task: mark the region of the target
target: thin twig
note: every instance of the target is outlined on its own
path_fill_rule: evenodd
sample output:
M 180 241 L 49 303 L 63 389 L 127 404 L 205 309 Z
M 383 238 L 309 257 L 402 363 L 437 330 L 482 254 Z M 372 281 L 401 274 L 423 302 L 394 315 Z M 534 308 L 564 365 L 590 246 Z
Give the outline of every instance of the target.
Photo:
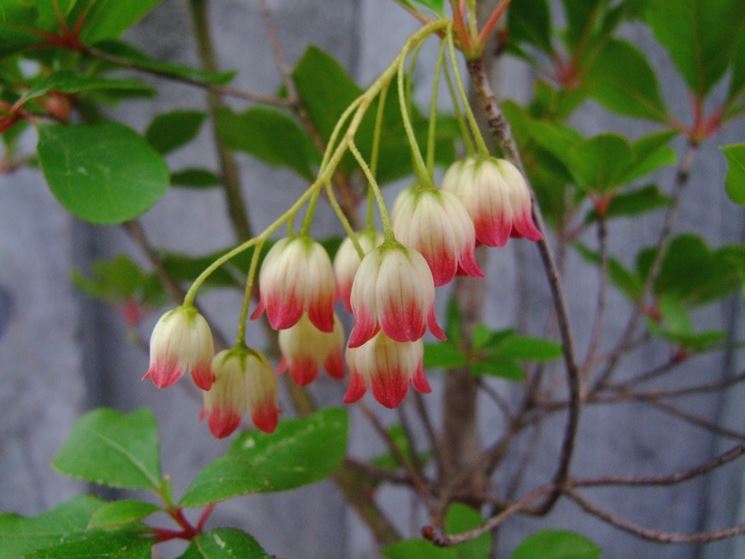
M 442 446 L 441 441 L 436 432 L 427 407 L 420 393 L 414 391 L 413 398 L 415 408 L 426 433 L 430 447 L 434 454 L 435 461 L 437 466 L 438 476 L 442 477 L 445 466 L 444 450 Z
M 706 532 L 699 532 L 687 533 L 660 531 L 643 527 L 610 512 L 598 506 L 587 499 L 574 490 L 570 488 L 563 492 L 582 508 L 587 513 L 598 518 L 611 525 L 640 538 L 654 542 L 676 544 L 708 543 L 728 538 L 745 533 L 745 524 L 741 524 L 728 528 Z
M 591 337 L 583 364 L 581 368 L 583 380 L 585 380 L 591 371 L 590 365 L 595 357 L 602 336 L 604 316 L 607 302 L 608 271 L 607 223 L 604 216 L 600 215 L 597 221 L 598 250 L 600 259 L 598 278 L 599 283 L 595 315 L 592 323 L 591 332 Z
M 731 448 L 725 452 L 706 462 L 695 467 L 679 472 L 662 476 L 604 476 L 595 478 L 573 479 L 571 485 L 577 487 L 616 486 L 641 486 L 672 485 L 684 482 L 703 475 L 723 465 L 733 461 L 745 454 L 745 441 Z

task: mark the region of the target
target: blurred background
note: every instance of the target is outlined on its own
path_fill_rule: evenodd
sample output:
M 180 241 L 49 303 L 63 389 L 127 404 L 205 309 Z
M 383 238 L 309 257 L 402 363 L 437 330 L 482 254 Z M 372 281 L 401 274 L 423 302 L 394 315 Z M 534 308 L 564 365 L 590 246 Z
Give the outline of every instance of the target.
M 144 264 L 145 258 L 120 227 L 95 227 L 75 220 L 54 201 L 38 170 L 26 169 L 0 178 L 0 410 L 0 510 L 34 515 L 84 490 L 82 484 L 55 474 L 48 464 L 76 416 L 98 405 L 124 410 L 152 406 L 159 420 L 164 470 L 171 473 L 177 493 L 226 443 L 214 440 L 197 420 L 199 405 L 187 382 L 162 392 L 139 380 L 147 367 L 147 355 L 128 341 L 121 313 L 78 292 L 69 281 L 72 270 L 89 270 L 93 261 L 125 252 Z M 742 387 L 682 401 L 686 408 L 714 423 L 727 425 L 736 433 L 722 438 L 635 403 L 584 408 L 574 469 L 576 475 L 669 473 L 698 464 L 733 444 L 739 430 L 745 431 Z M 243 497 L 218 506 L 210 524 L 241 527 L 256 535 L 267 550 L 285 559 L 367 559 L 377 557 L 371 537 L 329 481 L 281 495 Z M 417 23 L 390 0 L 269 0 L 290 65 L 311 43 L 331 52 L 361 84 L 371 81 L 388 63 Z M 726 526 L 745 518 L 741 500 L 743 464 L 737 461 L 710 476 L 669 488 L 605 489 L 590 493 L 598 502 L 646 527 L 692 532 Z M 539 336 L 551 304 L 534 245 L 518 241 L 488 254 L 486 323 L 494 327 L 520 326 Z M 226 246 L 233 242 L 221 191 L 173 189 L 141 220 L 155 246 L 200 255 Z M 210 17 L 220 68 L 238 70 L 236 84 L 254 91 L 273 92 L 280 82 L 257 2 L 250 0 L 211 0 Z M 584 515 L 572 503 L 562 502 L 547 519 L 512 519 L 500 530 L 499 545 L 506 557 L 524 535 L 540 528 L 572 528 L 598 542 L 608 559 L 631 557 L 702 559 L 745 556 L 743 543 L 730 541 L 703 547 L 658 545 L 640 541 Z M 724 159 L 712 142 L 702 149 L 681 208 L 678 230 L 696 230 L 711 246 L 745 241 L 743 211 L 727 200 L 723 186 Z M 156 59 L 199 65 L 186 1 L 166 0 L 127 35 L 128 40 Z M 272 169 L 244 155 L 237 155 L 251 220 L 257 230 L 270 223 L 303 191 L 304 183 L 288 171 Z M 201 110 L 206 102 L 202 90 L 146 77 L 160 88 L 157 99 L 125 103 L 112 111 L 115 117 L 141 132 L 156 114 L 177 108 Z M 597 275 L 573 253 L 569 255 L 565 283 L 580 348 L 587 344 Z M 645 28 L 628 25 L 621 33 L 644 50 L 655 66 L 673 114 L 688 115 L 688 98 L 667 57 Z M 640 247 L 655 242 L 660 225 L 660 213 L 636 221 L 614 220 L 610 225 L 610 252 L 628 263 Z M 633 138 L 654 129 L 650 125 L 610 115 L 590 102 L 579 110 L 573 124 L 588 135 L 615 129 Z M 741 370 L 742 359 L 727 351 L 693 360 L 669 382 L 715 381 Z M 539 434 L 540 448 L 526 474 L 528 485 L 545 482 L 553 471 L 565 417 L 558 413 Z M 501 95 L 523 103 L 531 96 L 533 76 L 526 66 L 506 57 L 494 73 L 494 85 Z M 426 519 L 401 489 L 382 489 L 377 497 L 405 534 L 414 537 Z M 743 338 L 739 297 L 706 308 L 696 316 L 702 327 L 727 328 L 733 340 Z M 216 165 L 209 127 L 204 127 L 198 140 L 168 158 L 175 167 Z M 211 290 L 201 300 L 227 332 L 232 332 L 240 294 Z M 381 453 L 382 446 L 365 421 L 353 410 L 349 453 L 363 458 Z M 668 350 L 654 344 L 624 361 L 623 374 L 630 376 L 667 357 Z M 606 335 L 613 340 L 625 323 L 629 305 L 616 293 L 611 294 Z M 493 441 L 499 433 L 501 419 L 491 402 L 479 402 L 483 441 Z M 323 376 L 311 388 L 322 403 L 339 405 L 344 388 Z M 415 78 L 422 99 L 428 98 L 433 51 L 425 52 Z M 329 210 L 322 207 L 314 231 L 320 236 L 342 232 Z M 426 398 L 437 418 L 442 394 L 441 372 L 431 375 L 434 392 Z M 524 466 L 513 458 L 496 474 L 495 483 Z M 657 174 L 662 191 L 669 190 L 675 171 L 671 168 Z M 522 288 L 528 295 L 529 310 L 518 314 L 516 293 Z M 147 338 L 158 312 L 146 316 L 140 332 Z M 717 143 L 737 142 L 735 129 L 725 129 Z M 497 380 L 494 387 L 509 398 L 513 387 Z M 256 344 L 262 344 L 261 328 L 254 326 L 250 335 Z M 380 409 L 385 422 L 397 422 L 395 413 Z M 25 139 L 31 151 L 36 138 Z

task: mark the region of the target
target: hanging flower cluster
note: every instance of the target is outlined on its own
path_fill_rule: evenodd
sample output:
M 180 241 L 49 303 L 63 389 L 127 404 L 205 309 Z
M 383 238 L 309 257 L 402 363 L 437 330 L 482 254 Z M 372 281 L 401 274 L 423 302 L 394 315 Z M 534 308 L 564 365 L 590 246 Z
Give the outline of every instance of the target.
M 172 385 L 188 371 L 205 396 L 202 414 L 214 436 L 224 438 L 237 429 L 247 414 L 256 427 L 268 433 L 275 429 L 279 415 L 276 374 L 264 354 L 244 346 L 246 316 L 252 299 L 254 278 L 258 273 L 258 305 L 251 317 L 258 320 L 264 313 L 271 328 L 277 331 L 281 359 L 277 372 L 287 371 L 293 382 L 304 387 L 316 379 L 322 367 L 333 379 L 344 380 L 346 364 L 349 374 L 344 403 L 359 401 L 369 389 L 380 404 L 391 409 L 401 405 L 410 386 L 423 394 L 431 391 L 423 366 L 423 338 L 427 330 L 438 339 L 446 338 L 435 312 L 436 288 L 450 283 L 457 275 L 484 278 L 474 252 L 478 244 L 503 247 L 511 236 L 540 241 L 543 236 L 532 220 L 530 188 L 519 170 L 507 160 L 491 158 L 468 107 L 455 63 L 452 68 L 459 85 L 470 129 L 464 139 L 470 154 L 447 169 L 441 189 L 435 185 L 432 160 L 435 115 L 430 123 L 427 163 L 420 152 L 409 118 L 402 72 L 408 51 L 437 29 L 434 24 L 413 36 L 388 70 L 342 115 L 330 140 L 317 180 L 298 201 L 264 232 L 219 258 L 196 279 L 182 306 L 163 315 L 151 335 L 151 365 L 146 375 L 159 389 Z M 354 136 L 368 106 L 380 94 L 374 145 L 379 141 L 385 95 L 397 70 L 401 116 L 412 150 L 416 183 L 402 191 L 389 214 L 375 177 L 376 147 L 368 164 L 354 143 Z M 254 247 L 235 347 L 215 354 L 209 324 L 193 307 L 194 295 L 207 276 L 234 255 Z M 355 233 L 337 203 L 331 183 L 336 167 L 347 151 L 355 158 L 368 183 L 368 227 Z M 332 261 L 323 246 L 308 235 L 318 197 L 323 187 L 348 234 Z M 261 250 L 271 234 L 286 223 L 290 235 L 274 243 L 259 266 Z M 354 321 L 345 349 L 345 332 L 334 306 L 341 302 Z M 309 201 L 301 231 L 294 234 L 295 213 Z M 377 205 L 384 231 L 374 228 L 373 209 Z M 452 29 L 446 28 L 446 37 L 453 58 Z M 444 50 L 444 42 L 438 59 L 437 78 Z M 479 153 L 473 153 L 471 139 L 478 143 Z

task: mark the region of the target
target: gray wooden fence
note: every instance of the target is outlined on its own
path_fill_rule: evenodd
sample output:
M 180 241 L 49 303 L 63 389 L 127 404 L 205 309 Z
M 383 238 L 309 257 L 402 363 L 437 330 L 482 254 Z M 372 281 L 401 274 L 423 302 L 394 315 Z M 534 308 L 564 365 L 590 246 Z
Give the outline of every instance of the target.
M 225 445 L 214 441 L 196 420 L 198 406 L 182 387 L 160 392 L 140 380 L 148 358 L 125 341 L 122 324 L 114 311 L 75 292 L 68 280 L 72 268 L 86 269 L 92 261 L 125 251 L 141 259 L 141 255 L 119 228 L 96 228 L 74 221 L 53 199 L 37 171 L 25 170 L 0 179 L 0 410 L 0 509 L 35 514 L 85 489 L 81 484 L 58 476 L 47 465 L 75 418 L 88 408 L 104 405 L 126 410 L 145 405 L 153 407 L 159 419 L 164 469 L 172 474 L 176 492 Z M 376 558 L 369 535 L 329 481 L 282 495 L 236 499 L 217 508 L 213 523 L 242 527 L 258 535 L 269 550 L 286 559 Z M 699 463 L 731 443 L 640 405 L 584 409 L 574 470 L 579 474 L 672 472 Z M 360 81 L 368 81 L 390 60 L 415 24 L 391 2 L 380 0 L 274 0 L 270 2 L 290 61 L 295 60 L 311 42 L 333 53 Z M 733 464 L 712 476 L 671 489 L 597 490 L 592 498 L 647 527 L 692 531 L 726 525 L 745 515 L 740 508 L 743 465 Z M 220 192 L 191 192 L 173 189 L 142 220 L 156 245 L 198 254 L 226 246 L 232 241 Z M 210 8 L 221 66 L 239 70 L 238 84 L 257 91 L 272 91 L 279 81 L 256 3 L 248 0 L 213 0 Z M 573 504 L 563 503 L 545 520 L 511 520 L 499 537 L 505 558 L 523 536 L 541 527 L 578 529 L 602 545 L 605 558 L 696 558 L 745 557 L 745 547 L 728 541 L 705 548 L 660 546 L 635 539 L 582 514 Z M 679 229 L 696 229 L 714 246 L 743 238 L 742 212 L 729 203 L 722 191 L 724 159 L 713 145 L 703 148 L 682 207 Z M 526 278 L 531 310 L 528 325 L 539 334 L 549 307 L 548 291 L 533 246 L 514 244 L 490 255 L 486 322 L 502 327 L 515 322 L 516 249 L 522 251 L 530 272 Z M 129 34 L 129 39 L 157 58 L 196 65 L 189 16 L 183 0 L 167 0 Z M 273 169 L 240 156 L 241 174 L 255 227 L 265 226 L 301 192 L 304 185 L 288 172 Z M 131 103 L 115 110 L 115 116 L 141 131 L 159 111 L 204 106 L 202 91 L 161 81 L 157 100 Z M 668 59 L 645 30 L 631 27 L 624 32 L 647 52 L 661 73 L 666 96 L 677 114 L 686 115 L 688 101 Z M 612 253 L 629 262 L 640 245 L 655 242 L 660 216 L 634 222 L 614 221 L 610 230 Z M 595 301 L 596 276 L 572 254 L 567 267 L 569 304 L 576 317 L 588 316 Z M 686 404 L 704 418 L 742 429 L 745 419 L 740 403 L 741 389 L 721 397 L 692 398 Z M 565 421 L 559 414 L 541 433 L 541 450 L 527 472 L 527 483 L 540 483 L 551 474 Z M 613 117 L 593 106 L 580 112 L 576 124 L 588 134 L 613 129 L 635 136 L 649 130 L 643 124 Z M 733 373 L 744 363 L 734 356 L 720 354 L 693 361 L 679 377 L 692 381 L 713 380 Z M 205 128 L 197 142 L 172 156 L 173 167 L 215 164 L 209 134 Z M 734 333 L 742 334 L 738 297 L 700 312 L 700 319 L 710 326 L 731 325 Z M 420 524 L 412 522 L 408 498 L 402 491 L 385 489 L 379 497 L 404 531 L 414 535 Z M 530 92 L 530 76 L 526 68 L 509 61 L 502 70 L 503 93 L 519 98 Z M 362 457 L 376 454 L 381 447 L 368 427 L 354 413 L 350 451 Z M 214 292 L 203 297 L 212 314 L 230 332 L 238 295 Z M 658 346 L 626 360 L 623 369 L 630 375 L 666 357 Z M 629 310 L 620 296 L 611 298 L 607 331 L 618 334 Z M 313 389 L 324 402 L 340 402 L 341 388 L 322 378 Z M 483 438 L 490 441 L 499 419 L 483 401 Z M 316 232 L 323 234 L 340 230 L 325 210 Z M 588 341 L 589 320 L 575 321 L 580 348 Z M 723 133 L 723 143 L 743 140 L 742 128 L 731 127 Z M 672 183 L 673 170 L 665 170 L 657 177 L 663 190 Z M 427 398 L 438 406 L 442 384 L 435 378 L 435 393 Z M 499 476 L 511 475 L 516 466 L 513 460 Z M 394 421 L 396 416 L 386 412 L 383 419 Z

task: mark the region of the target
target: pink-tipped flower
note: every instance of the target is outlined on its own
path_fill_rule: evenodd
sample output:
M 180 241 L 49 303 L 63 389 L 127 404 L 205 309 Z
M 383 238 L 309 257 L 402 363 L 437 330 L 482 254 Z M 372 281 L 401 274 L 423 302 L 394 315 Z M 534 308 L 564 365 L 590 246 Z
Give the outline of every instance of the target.
M 348 366 L 350 370 L 350 382 L 344 398 L 345 404 L 353 403 L 362 398 L 369 385 L 376 400 L 387 408 L 394 408 L 400 405 L 407 393 L 410 382 L 419 393 L 429 393 L 431 389 L 423 370 L 423 344 L 421 340 L 410 342 L 398 342 L 389 338 L 384 333 L 378 333 L 375 337 L 360 347 L 347 349 L 346 356 Z
M 510 236 L 537 241 L 543 239 L 543 235 L 534 224 L 531 212 L 531 197 L 528 185 L 521 173 L 513 164 L 506 160 L 489 157 L 467 159 L 454 163 L 447 172 L 443 180 L 443 190 L 453 193 L 459 198 L 473 220 L 477 241 L 489 246 L 505 246 Z
M 188 370 L 196 386 L 207 391 L 212 385 L 214 378 L 211 366 L 214 350 L 212 334 L 207 322 L 194 307 L 180 306 L 165 313 L 158 321 L 153 330 L 150 341 L 150 366 L 143 379 L 149 378 L 157 388 L 165 388 L 175 384 Z
M 240 426 L 244 414 L 251 414 L 253 424 L 262 431 L 270 433 L 275 430 L 279 416 L 276 375 L 271 365 L 265 356 L 257 351 L 245 348 L 233 348 L 219 353 L 214 357 L 213 366 L 215 373 L 215 380 L 211 389 L 204 393 L 204 405 L 199 419 L 207 418 L 209 429 L 216 438 L 226 438 Z
M 354 277 L 359 267 L 361 260 L 352 239 L 348 237 L 341 244 L 336 254 L 333 265 L 336 282 L 336 299 L 342 299 L 346 310 L 351 313 L 351 309 L 350 296 Z M 362 249 L 365 255 L 383 242 L 383 235 L 377 230 L 368 229 L 357 234 L 357 239 L 359 244 Z
M 338 317 L 334 316 L 334 330 L 330 333 L 323 332 L 316 327 L 304 316 L 292 327 L 279 332 L 278 341 L 282 356 L 279 372 L 288 369 L 293 381 L 299 385 L 304 386 L 314 381 L 317 377 L 321 366 L 325 368 L 328 374 L 335 379 L 341 379 L 344 375 L 343 356 L 344 334 L 343 328 Z
M 332 332 L 334 325 L 333 305 L 334 301 L 334 276 L 331 260 L 322 246 L 309 237 L 297 236 L 278 241 L 267 254 L 261 268 L 259 279 L 260 298 L 258 307 L 251 318 L 258 318 L 265 310 L 271 327 L 278 330 L 293 327 L 306 312 L 310 321 L 321 331 Z
M 432 275 L 425 259 L 417 251 L 406 247 L 397 242 L 385 243 L 367 254 L 362 261 L 354 279 L 350 300 L 355 322 L 348 344 L 351 349 L 361 346 L 381 330 L 391 339 L 401 342 L 418 340 L 424 335 L 427 325 L 435 336 L 443 340 L 446 336 L 437 322 L 434 308 L 435 290 Z
M 452 193 L 434 189 L 422 189 L 412 186 L 401 192 L 394 205 L 392 215 L 395 237 L 405 245 L 415 249 L 421 253 L 429 265 L 436 287 L 450 282 L 457 273 L 480 278 L 484 277 L 474 254 L 476 241 L 473 223 L 466 209 L 457 197 Z

